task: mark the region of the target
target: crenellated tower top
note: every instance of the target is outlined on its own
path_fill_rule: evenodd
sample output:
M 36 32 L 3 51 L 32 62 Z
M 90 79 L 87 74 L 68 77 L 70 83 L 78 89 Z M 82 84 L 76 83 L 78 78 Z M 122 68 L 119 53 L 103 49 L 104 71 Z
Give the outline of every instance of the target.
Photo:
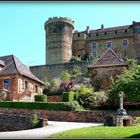
M 48 18 L 47 22 L 46 20 L 44 27 L 45 25 L 45 29 L 46 29 L 46 25 L 54 23 L 58 24 L 57 23 L 61 24 L 59 23 L 68 23 L 74 30 L 74 20 L 73 22 L 70 18 L 64 17 L 50 17 L 52 18 Z

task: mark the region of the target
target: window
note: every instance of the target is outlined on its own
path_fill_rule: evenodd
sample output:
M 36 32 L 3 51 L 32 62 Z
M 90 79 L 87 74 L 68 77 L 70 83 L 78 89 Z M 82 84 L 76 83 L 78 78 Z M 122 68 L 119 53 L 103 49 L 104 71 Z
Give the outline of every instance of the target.
M 93 49 L 96 49 L 96 43 L 93 43 L 92 46 Z
M 140 33 L 140 27 L 139 26 L 135 28 L 135 31 L 138 33 Z
M 108 32 L 103 33 L 106 35 L 107 33 Z
M 11 80 L 9 79 L 4 79 L 4 89 L 9 90 L 10 90 L 10 86 Z
M 115 34 L 117 34 L 117 31 L 115 31 Z
M 28 88 L 28 81 L 25 81 L 25 90 L 29 89 Z
M 78 37 L 80 37 L 80 33 L 78 33 Z
M 96 58 L 96 52 L 94 50 L 93 54 L 93 58 Z
M 35 85 L 35 93 L 38 93 L 38 87 L 39 86 Z
M 123 46 L 127 46 L 128 44 L 128 40 L 126 39 L 125 38 L 122 42 Z
M 110 41 L 109 40 L 106 44 L 107 48 L 112 48 L 112 42 Z
M 95 35 L 98 36 L 98 33 Z
M 53 27 L 53 33 L 56 33 L 57 29 L 56 27 Z

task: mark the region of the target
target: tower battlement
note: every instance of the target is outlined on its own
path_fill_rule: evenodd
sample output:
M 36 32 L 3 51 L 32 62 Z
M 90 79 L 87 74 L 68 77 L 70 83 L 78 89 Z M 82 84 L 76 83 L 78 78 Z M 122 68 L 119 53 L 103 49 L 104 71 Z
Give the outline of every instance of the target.
M 45 28 L 46 26 L 46 25 L 56 23 L 66 23 L 70 24 L 74 29 L 74 20 L 73 22 L 70 18 L 64 17 L 52 17 L 48 18 L 48 19 L 45 23 Z

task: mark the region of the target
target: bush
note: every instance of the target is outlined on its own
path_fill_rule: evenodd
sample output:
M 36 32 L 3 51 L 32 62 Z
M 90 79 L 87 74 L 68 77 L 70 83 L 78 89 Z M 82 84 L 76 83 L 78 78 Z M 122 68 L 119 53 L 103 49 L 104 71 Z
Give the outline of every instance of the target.
M 37 113 L 35 112 L 32 117 L 31 120 L 31 124 L 32 128 L 36 128 L 37 127 L 39 123 L 39 119 Z
M 79 104 L 83 106 L 84 108 L 89 109 L 98 104 L 96 102 L 96 97 L 94 93 L 93 92 L 93 91 L 90 87 L 86 85 L 82 85 L 79 90 L 79 91 L 76 92 L 76 99 L 79 103 Z
M 75 96 L 75 92 L 71 91 L 72 92 L 63 92 L 62 95 L 62 102 L 68 102 L 73 101 Z
M 40 102 L 47 102 L 47 95 L 41 94 L 43 95 L 37 95 L 33 96 L 35 97 L 35 101 Z
M 50 103 L 38 102 L 18 102 L 6 101 L 2 102 L 1 100 L 0 104 L 0 108 L 10 108 L 25 109 L 42 109 L 53 110 L 57 110 L 70 111 L 76 109 L 74 110 L 78 110 L 79 107 L 77 103 L 73 102 L 75 103 L 71 102 L 54 102 Z
M 119 103 L 119 99 L 118 94 L 121 92 L 119 91 L 124 91 L 125 96 L 124 101 L 125 102 L 133 103 L 140 102 L 140 83 L 139 85 L 140 81 L 140 66 L 138 65 L 136 65 L 136 66 L 128 70 L 126 68 L 124 71 L 119 77 L 118 75 L 118 80 L 116 80 L 116 81 L 112 87 L 109 93 L 109 101 L 113 104 L 117 104 Z

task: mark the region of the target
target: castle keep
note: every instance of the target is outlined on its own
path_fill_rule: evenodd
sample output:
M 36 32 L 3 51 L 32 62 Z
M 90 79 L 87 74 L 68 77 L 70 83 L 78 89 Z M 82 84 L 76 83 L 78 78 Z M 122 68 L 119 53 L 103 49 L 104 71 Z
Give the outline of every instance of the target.
M 80 66 L 84 72 L 85 71 L 86 71 L 89 63 L 91 64 L 103 55 L 108 48 L 112 49 L 116 54 L 124 59 L 129 58 L 135 58 L 140 61 L 140 22 L 137 22 L 133 21 L 132 24 L 128 25 L 121 26 L 115 27 L 105 28 L 104 25 L 101 25 L 101 28 L 93 30 L 89 28 L 89 26 L 83 31 L 76 31 L 78 30 L 73 31 L 74 29 L 74 21 L 66 17 L 52 17 L 54 18 L 49 18 L 45 23 L 44 28 L 45 26 L 46 38 L 46 64 L 44 65 L 38 66 L 34 66 L 30 67 L 31 70 L 39 79 L 44 80 L 44 77 L 48 79 L 49 81 L 56 77 L 58 77 L 63 70 L 69 70 L 73 69 L 74 66 Z M 84 61 L 78 62 L 69 62 L 72 57 L 73 56 L 77 57 L 84 58 L 85 55 L 89 57 L 88 62 L 82 62 Z
M 72 55 L 72 41 L 73 35 L 74 23 L 71 19 L 60 17 L 61 18 L 53 17 L 55 18 L 50 18 L 45 22 L 46 40 L 46 64 L 56 64 L 68 62 L 71 59 Z

